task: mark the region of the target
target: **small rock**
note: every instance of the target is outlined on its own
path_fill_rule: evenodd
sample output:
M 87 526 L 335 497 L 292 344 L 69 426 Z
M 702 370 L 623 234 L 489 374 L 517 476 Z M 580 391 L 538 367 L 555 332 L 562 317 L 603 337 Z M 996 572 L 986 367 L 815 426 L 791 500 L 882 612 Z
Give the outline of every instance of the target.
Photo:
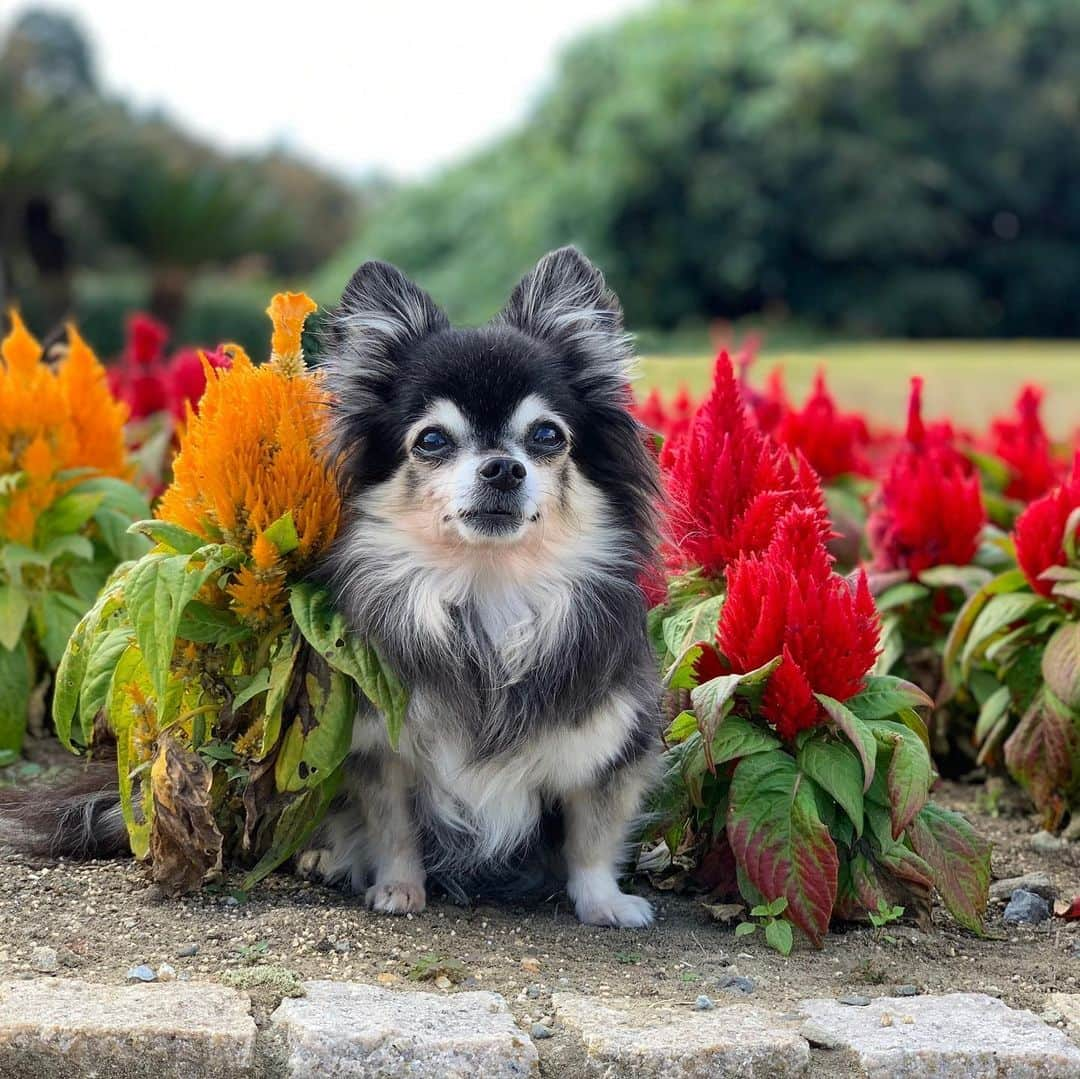
M 902 985 L 897 988 L 896 995 L 900 997 L 912 997 L 918 995 L 918 988 L 914 985 Z
M 891 1013 L 882 1013 L 880 1017 L 880 1025 L 883 1027 L 891 1027 L 893 1024 L 893 1019 Z
M 146 964 L 140 964 L 129 969 L 126 976 L 127 982 L 142 982 L 147 983 L 156 981 L 157 975 L 153 968 Z
M 856 1007 L 867 1007 L 872 1003 L 871 998 L 862 995 L 854 994 L 848 994 L 837 999 L 840 1004 Z
M 1046 899 L 1032 892 L 1017 888 L 1005 909 L 1003 917 L 1004 924 L 1018 924 L 1037 925 L 1050 918 L 1050 909 Z
M 199 950 L 198 943 L 189 943 L 182 946 L 177 950 L 176 955 L 179 958 L 188 958 L 196 956 Z
M 541 994 L 541 987 L 537 984 L 532 984 L 527 987 L 526 992 L 526 997 L 530 999 L 537 999 Z
M 1047 831 L 1041 831 L 1029 838 L 1029 844 L 1032 849 L 1042 853 L 1055 853 L 1065 850 L 1068 845 L 1068 840 Z
M 166 963 L 162 963 L 157 970 L 157 980 L 163 982 L 170 982 L 176 980 L 176 972 L 174 967 L 170 964 Z
M 38 973 L 49 974 L 55 974 L 59 969 L 60 964 L 57 950 L 48 946 L 38 946 L 33 949 L 30 960 L 30 968 Z
M 521 969 L 529 973 L 538 973 L 541 967 L 540 960 L 533 956 L 525 956 L 520 962 Z
M 444 975 L 440 975 L 435 979 L 434 984 L 438 989 L 447 990 L 451 988 L 453 984 L 450 978 Z
M 996 881 L 990 886 L 989 895 L 991 899 L 1006 904 L 1018 888 L 1038 895 L 1050 902 L 1056 897 L 1057 891 L 1046 872 L 1036 871 L 1019 876 L 1003 879 Z
M 531 1027 L 531 1037 L 535 1040 L 543 1040 L 553 1037 L 553 1031 L 548 1027 L 540 1023 L 534 1023 Z
M 376 982 L 381 985 L 385 986 L 394 985 L 401 981 L 400 975 L 389 971 L 382 971 L 376 977 Z
M 694 1009 L 700 1011 L 707 1011 L 715 1009 L 715 1005 L 711 998 L 705 994 L 701 994 L 696 999 L 694 1005 Z
M 747 995 L 751 994 L 754 990 L 756 984 L 752 978 L 738 975 L 729 975 L 723 977 L 718 980 L 718 984 L 721 988 L 738 994 Z
M 1040 1017 L 1046 1024 L 1055 1025 L 1064 1021 L 1064 1017 L 1062 1013 L 1051 1008 L 1047 1008 L 1040 1013 Z

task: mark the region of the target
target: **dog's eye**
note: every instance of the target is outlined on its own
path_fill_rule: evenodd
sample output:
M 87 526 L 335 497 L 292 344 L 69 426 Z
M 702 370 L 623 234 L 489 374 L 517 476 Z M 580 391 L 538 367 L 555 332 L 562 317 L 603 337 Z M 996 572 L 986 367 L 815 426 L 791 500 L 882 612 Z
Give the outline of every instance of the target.
M 533 429 L 531 438 L 533 443 L 540 448 L 551 450 L 560 448 L 564 444 L 565 440 L 563 433 L 559 428 L 549 423 L 539 423 Z
M 435 427 L 422 430 L 415 443 L 415 448 L 423 453 L 436 454 L 444 451 L 451 446 L 451 441 L 448 435 L 440 429 Z

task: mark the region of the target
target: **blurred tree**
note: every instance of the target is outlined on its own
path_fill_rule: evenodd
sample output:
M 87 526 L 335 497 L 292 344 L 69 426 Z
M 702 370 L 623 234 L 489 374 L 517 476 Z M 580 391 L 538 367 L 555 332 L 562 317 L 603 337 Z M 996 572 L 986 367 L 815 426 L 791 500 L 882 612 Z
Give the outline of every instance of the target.
M 453 314 L 472 321 L 488 317 L 520 272 L 546 248 L 577 241 L 604 265 L 634 324 L 670 327 L 688 319 L 728 318 L 765 311 L 872 334 L 1080 334 L 1080 139 L 1080 2 L 1067 0 L 789 0 L 780 5 L 743 0 L 671 0 L 577 43 L 564 57 L 553 85 L 522 130 L 433 180 L 401 191 L 322 279 L 329 296 L 361 257 L 376 255 L 397 261 L 448 300 Z

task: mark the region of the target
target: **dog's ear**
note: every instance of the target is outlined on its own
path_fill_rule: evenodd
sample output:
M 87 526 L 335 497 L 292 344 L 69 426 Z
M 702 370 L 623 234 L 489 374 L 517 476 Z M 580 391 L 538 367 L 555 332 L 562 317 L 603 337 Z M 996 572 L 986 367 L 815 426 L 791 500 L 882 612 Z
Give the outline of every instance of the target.
M 331 324 L 332 347 L 339 355 L 338 361 L 376 369 L 393 363 L 401 347 L 449 326 L 448 318 L 427 293 L 416 285 L 394 266 L 381 261 L 373 260 L 361 264 L 347 284 Z
M 499 318 L 525 333 L 549 342 L 578 367 L 592 367 L 623 380 L 632 354 L 628 338 L 624 332 L 622 309 L 617 297 L 608 288 L 601 272 L 575 247 L 567 246 L 547 254 L 517 285 Z

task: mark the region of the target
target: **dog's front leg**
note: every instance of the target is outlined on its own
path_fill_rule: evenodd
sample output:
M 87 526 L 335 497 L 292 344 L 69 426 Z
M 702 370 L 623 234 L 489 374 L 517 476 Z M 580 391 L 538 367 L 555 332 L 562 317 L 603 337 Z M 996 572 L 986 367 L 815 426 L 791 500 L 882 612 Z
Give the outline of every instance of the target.
M 383 913 L 400 914 L 422 911 L 426 905 L 425 874 L 413 808 L 410 770 L 395 752 L 380 754 L 375 779 L 370 789 L 362 793 L 367 809 L 367 842 L 373 870 L 373 883 L 365 893 L 368 907 Z
M 565 853 L 568 873 L 567 890 L 582 923 L 639 929 L 653 923 L 653 910 L 648 900 L 621 892 L 616 874 L 624 858 L 629 825 L 639 810 L 643 796 L 652 778 L 650 762 L 638 762 L 622 767 L 594 788 L 580 789 L 567 794 L 563 801 L 566 830 Z

